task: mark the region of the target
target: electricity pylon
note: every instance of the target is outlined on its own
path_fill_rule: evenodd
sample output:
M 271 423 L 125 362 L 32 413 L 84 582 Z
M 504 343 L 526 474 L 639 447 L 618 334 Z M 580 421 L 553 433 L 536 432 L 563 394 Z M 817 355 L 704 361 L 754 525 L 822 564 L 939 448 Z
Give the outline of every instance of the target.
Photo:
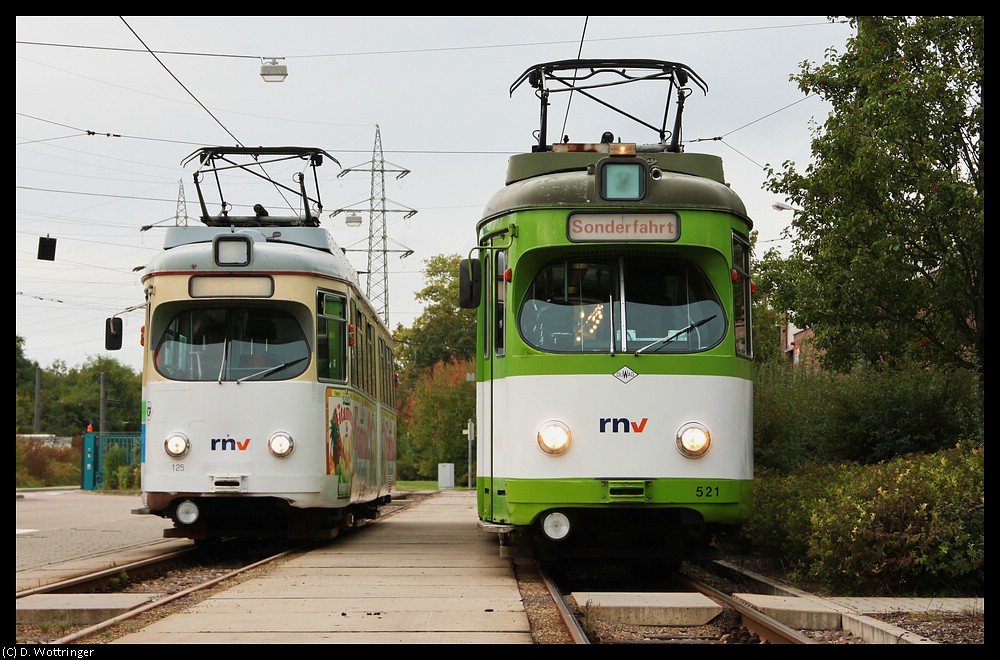
M 188 226 L 189 217 L 187 211 L 185 193 L 183 184 L 183 180 L 179 180 L 179 189 L 175 221 L 175 226 Z
M 401 179 L 411 171 L 385 161 L 383 157 L 380 133 L 380 127 L 376 125 L 375 141 L 371 160 L 367 163 L 344 169 L 338 174 L 338 179 L 351 172 L 366 171 L 371 173 L 371 194 L 369 200 L 369 223 L 367 285 L 366 295 L 373 308 L 380 313 L 385 324 L 389 326 L 389 301 L 387 256 L 389 252 L 402 252 L 400 259 L 410 255 L 414 252 L 408 248 L 398 249 L 389 249 L 386 221 L 387 213 L 394 212 L 404 213 L 403 219 L 411 217 L 417 213 L 415 209 L 406 208 L 402 209 L 388 208 L 385 193 L 385 173 L 397 173 L 396 179 Z M 342 212 L 351 212 L 360 213 L 362 209 L 341 208 L 331 212 L 331 218 Z

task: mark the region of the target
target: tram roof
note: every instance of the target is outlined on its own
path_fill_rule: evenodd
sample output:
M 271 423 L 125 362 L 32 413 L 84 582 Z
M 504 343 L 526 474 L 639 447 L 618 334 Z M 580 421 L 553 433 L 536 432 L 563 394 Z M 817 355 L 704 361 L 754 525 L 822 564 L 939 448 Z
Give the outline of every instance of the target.
M 236 229 L 228 227 L 204 226 L 191 225 L 193 226 L 177 226 L 167 228 L 163 246 L 167 250 L 184 244 L 211 242 L 217 235 L 236 233 L 258 236 L 266 240 L 300 245 L 330 252 L 340 249 L 327 230 L 316 227 L 279 227 L 275 226 L 257 227 L 247 227 Z
M 509 159 L 506 185 L 491 197 L 484 210 L 481 224 L 498 215 L 526 208 L 593 207 L 595 196 L 594 170 L 597 163 L 609 154 L 598 152 L 569 152 L 539 151 L 515 155 Z M 752 225 L 743 200 L 725 183 L 721 158 L 716 155 L 645 151 L 638 149 L 635 155 L 655 163 L 667 185 L 658 185 L 643 202 L 643 206 L 656 205 L 668 208 L 715 209 L 732 213 L 743 218 L 750 229 Z
M 358 284 L 358 273 L 340 247 L 326 229 L 315 227 L 288 227 L 232 228 L 201 226 L 178 226 L 167 228 L 162 252 L 147 265 L 147 274 L 159 270 L 200 270 L 204 272 L 220 272 L 214 264 L 212 250 L 195 247 L 212 243 L 216 236 L 232 234 L 247 235 L 256 246 L 253 263 L 242 270 L 293 271 L 315 272 Z M 305 249 L 288 250 L 289 245 Z
M 585 170 L 607 156 L 607 152 L 593 151 L 582 151 L 560 152 L 553 150 L 518 154 L 509 158 L 506 179 L 507 184 L 545 174 L 577 170 Z M 665 152 L 659 145 L 640 146 L 636 147 L 636 156 L 655 160 L 660 170 L 685 174 L 709 179 L 725 185 L 722 159 L 718 156 L 709 154 Z

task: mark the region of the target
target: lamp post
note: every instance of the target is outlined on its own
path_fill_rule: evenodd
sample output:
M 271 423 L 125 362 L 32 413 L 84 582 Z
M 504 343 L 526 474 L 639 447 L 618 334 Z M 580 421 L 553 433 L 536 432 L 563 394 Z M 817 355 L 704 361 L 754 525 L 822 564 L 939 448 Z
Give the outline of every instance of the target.
M 468 459 L 467 482 L 468 489 L 472 490 L 472 466 L 473 442 L 475 435 L 475 422 L 470 418 L 467 423 L 467 428 L 462 431 L 462 434 L 468 436 Z
M 779 318 L 779 339 L 784 336 L 784 344 L 781 349 L 786 353 L 791 351 L 793 363 L 795 359 L 795 343 L 793 339 L 798 330 L 794 324 L 787 320 L 787 311 L 781 314 Z M 782 202 L 775 202 L 770 206 L 776 211 L 791 211 L 794 213 L 802 213 L 804 209 Z M 782 333 L 780 327 L 784 324 L 784 332 Z

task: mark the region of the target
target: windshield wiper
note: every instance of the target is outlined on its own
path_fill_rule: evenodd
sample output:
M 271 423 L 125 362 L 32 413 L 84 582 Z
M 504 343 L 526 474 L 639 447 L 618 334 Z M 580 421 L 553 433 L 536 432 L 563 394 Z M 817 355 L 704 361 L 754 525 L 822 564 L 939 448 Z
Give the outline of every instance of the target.
M 229 346 L 229 342 L 228 337 L 223 339 L 223 344 L 222 359 L 220 365 L 220 369 L 218 377 L 218 384 L 221 384 L 223 379 L 223 374 L 225 370 L 226 363 L 227 351 Z
M 634 355 L 637 356 L 651 348 L 662 343 L 669 343 L 679 336 L 696 328 L 716 318 L 717 314 L 715 314 L 690 324 L 686 327 L 667 336 L 656 340 L 645 346 L 635 351 Z
M 240 383 L 249 379 L 266 376 L 294 365 L 306 359 L 309 356 L 304 356 L 299 358 L 277 365 L 262 370 L 239 379 L 235 382 Z

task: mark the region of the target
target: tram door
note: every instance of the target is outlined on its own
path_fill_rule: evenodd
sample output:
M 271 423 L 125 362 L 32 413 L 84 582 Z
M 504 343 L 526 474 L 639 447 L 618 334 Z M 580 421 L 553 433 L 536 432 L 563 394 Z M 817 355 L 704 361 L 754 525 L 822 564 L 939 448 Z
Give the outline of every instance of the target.
M 479 515 L 482 520 L 492 521 L 497 514 L 497 492 L 505 487 L 501 479 L 511 470 L 504 450 L 507 423 L 506 346 L 508 292 L 510 273 L 507 266 L 508 255 L 504 246 L 497 243 L 486 243 L 477 258 L 461 260 L 459 274 L 459 306 L 463 308 L 481 308 L 478 315 L 481 321 L 476 327 L 480 352 L 477 356 L 476 437 L 476 471 Z
M 509 417 L 503 413 L 506 402 L 506 373 L 505 369 L 508 283 L 507 252 L 502 249 L 485 251 L 486 257 L 483 272 L 487 275 L 484 279 L 486 294 L 486 340 L 485 345 L 486 369 L 485 378 L 489 388 L 484 397 L 483 426 L 484 442 L 480 449 L 490 452 L 486 461 L 489 473 L 485 475 L 490 485 L 490 496 L 488 500 L 488 518 L 493 520 L 496 509 L 496 492 L 504 486 L 495 479 L 507 473 L 509 466 L 497 465 L 497 459 L 504 461 L 508 453 L 503 448 L 507 435 L 504 427 Z

